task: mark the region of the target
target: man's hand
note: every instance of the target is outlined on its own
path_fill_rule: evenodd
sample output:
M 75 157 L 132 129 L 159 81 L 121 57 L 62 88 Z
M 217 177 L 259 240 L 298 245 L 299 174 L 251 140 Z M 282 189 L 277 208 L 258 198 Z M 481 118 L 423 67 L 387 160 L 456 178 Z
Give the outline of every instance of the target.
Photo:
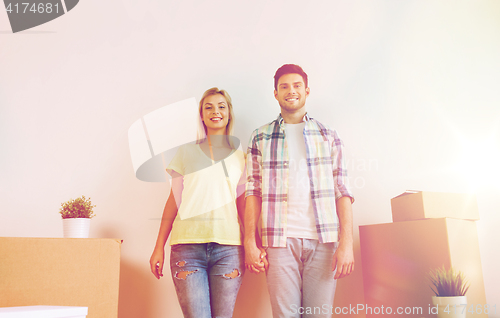
M 267 255 L 266 251 L 261 246 L 261 242 L 257 232 L 257 220 L 259 219 L 262 203 L 262 199 L 254 195 L 246 197 L 245 213 L 244 217 L 245 239 L 244 238 L 245 260 L 246 268 L 248 268 L 251 272 L 256 273 L 264 272 L 268 268 Z
M 351 274 L 354 269 L 354 262 L 353 249 L 352 244 L 344 244 L 341 242 L 333 256 L 332 271 L 338 269 L 333 279 L 337 279 L 345 277 Z
M 245 262 L 247 269 L 254 273 L 258 273 L 266 271 L 268 268 L 267 254 L 265 250 L 256 246 L 255 244 L 245 244 Z
M 338 247 L 333 257 L 332 270 L 338 269 L 334 278 L 336 279 L 345 277 L 351 274 L 354 269 L 353 242 L 353 229 L 352 206 L 352 199 L 347 196 L 339 198 L 336 202 L 336 209 L 340 224 L 339 243 Z

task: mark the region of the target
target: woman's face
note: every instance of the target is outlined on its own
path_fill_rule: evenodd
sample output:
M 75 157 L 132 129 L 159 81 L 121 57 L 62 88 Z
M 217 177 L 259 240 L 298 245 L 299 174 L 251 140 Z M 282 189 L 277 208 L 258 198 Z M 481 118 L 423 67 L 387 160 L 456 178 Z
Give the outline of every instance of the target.
M 224 96 L 220 94 L 214 94 L 206 97 L 203 102 L 202 109 L 202 119 L 207 128 L 207 133 L 211 135 L 216 134 L 225 134 L 229 118 L 229 111 L 228 107 L 227 102 Z

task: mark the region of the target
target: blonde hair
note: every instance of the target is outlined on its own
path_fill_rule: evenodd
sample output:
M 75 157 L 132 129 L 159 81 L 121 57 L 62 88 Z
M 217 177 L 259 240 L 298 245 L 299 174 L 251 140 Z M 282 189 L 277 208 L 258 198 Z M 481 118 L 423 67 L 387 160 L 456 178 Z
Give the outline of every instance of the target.
M 229 115 L 228 123 L 226 127 L 226 137 L 229 144 L 233 146 L 230 136 L 232 135 L 233 131 L 234 116 L 231 97 L 229 95 L 226 90 L 219 90 L 216 86 L 205 91 L 199 103 L 199 125 L 197 135 L 197 143 L 200 143 L 204 141 L 207 135 L 207 128 L 202 119 L 203 107 L 204 99 L 209 96 L 220 94 L 225 98 L 227 103 Z

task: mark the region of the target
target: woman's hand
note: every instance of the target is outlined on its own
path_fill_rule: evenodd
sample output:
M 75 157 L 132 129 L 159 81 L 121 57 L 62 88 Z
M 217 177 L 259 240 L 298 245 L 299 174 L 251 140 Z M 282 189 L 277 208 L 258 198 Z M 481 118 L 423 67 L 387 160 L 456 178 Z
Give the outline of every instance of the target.
M 150 263 L 151 271 L 156 278 L 159 279 L 163 276 L 162 270 L 163 272 L 164 258 L 164 249 L 158 249 L 156 247 L 150 259 Z
M 263 272 L 268 269 L 267 253 L 263 248 L 259 248 L 254 244 L 246 244 L 245 247 L 245 262 L 246 266 L 250 271 L 254 273 L 258 273 Z

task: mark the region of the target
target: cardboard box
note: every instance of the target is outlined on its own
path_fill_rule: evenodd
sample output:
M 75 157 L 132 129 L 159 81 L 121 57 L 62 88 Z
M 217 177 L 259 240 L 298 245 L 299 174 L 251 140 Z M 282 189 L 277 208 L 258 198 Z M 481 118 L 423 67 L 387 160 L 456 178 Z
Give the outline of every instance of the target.
M 114 239 L 70 239 L 48 238 L 12 238 L 0 237 L 0 307 L 45 305 L 52 306 L 75 306 L 88 307 L 88 318 L 110 318 L 117 317 L 118 307 L 118 301 L 121 241 Z
M 0 318 L 87 318 L 88 308 L 86 307 L 56 306 L 21 306 L 19 307 L 8 307 L 0 308 Z
M 429 218 L 442 218 L 446 217 L 459 219 L 472 220 L 479 220 L 479 215 L 476 198 L 474 194 L 451 193 L 428 192 L 422 191 L 408 191 L 390 200 L 391 202 L 393 222 L 428 219 Z
M 371 315 L 368 311 L 366 317 L 420 317 L 433 318 L 437 316 L 431 312 L 433 295 L 427 275 L 430 270 L 443 266 L 452 267 L 463 272 L 470 285 L 467 295 L 468 304 L 467 311 L 473 303 L 475 313 L 467 312 L 467 318 L 489 317 L 484 312 L 486 301 L 476 226 L 475 222 L 471 221 L 447 218 L 360 226 L 359 230 L 363 271 L 364 293 L 366 305 L 372 308 Z M 380 310 L 381 306 L 385 308 L 389 307 L 393 310 L 392 314 L 376 314 L 373 310 Z M 399 307 L 413 311 L 413 313 L 400 315 L 394 314 Z M 479 314 L 479 307 L 484 310 Z M 422 312 L 414 312 L 420 308 Z

